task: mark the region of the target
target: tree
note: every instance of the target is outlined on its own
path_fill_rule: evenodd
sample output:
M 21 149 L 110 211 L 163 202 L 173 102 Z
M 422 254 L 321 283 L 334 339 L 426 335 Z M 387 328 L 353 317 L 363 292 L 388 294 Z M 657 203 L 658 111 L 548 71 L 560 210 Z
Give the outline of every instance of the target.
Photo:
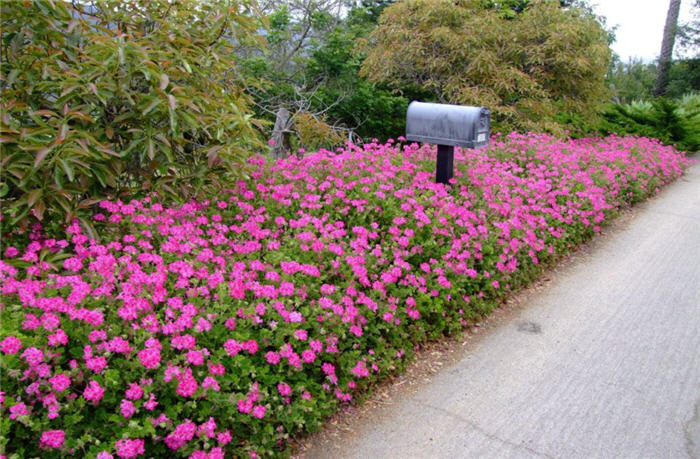
M 344 0 L 270 0 L 262 5 L 264 17 L 262 29 L 266 44 L 255 49 L 246 49 L 243 56 L 247 73 L 256 83 L 249 86 L 258 115 L 270 121 L 273 158 L 285 157 L 298 147 L 310 150 L 320 147 L 331 148 L 348 139 L 358 141 L 358 136 L 368 138 L 384 138 L 403 134 L 403 119 L 408 102 L 404 97 L 392 94 L 390 90 L 378 87 L 357 75 L 365 55 L 353 51 L 355 41 L 367 36 L 375 26 L 378 15 L 393 0 L 366 0 L 355 2 Z
M 681 0 L 670 0 L 667 14 L 658 66 L 657 75 L 654 91 L 654 95 L 658 97 L 665 94 L 669 79 L 669 72 L 671 67 L 673 54 L 673 49 L 678 29 L 678 19 L 680 8 Z
M 200 185 L 227 173 L 240 177 L 245 158 L 259 139 L 249 108 L 250 102 L 237 75 L 234 51 L 253 35 L 249 1 L 213 0 L 208 2 L 155 0 L 81 2 L 69 3 L 38 0 L 2 3 L 1 84 L 2 89 L 0 130 L 2 181 L 0 185 L 5 228 L 32 217 L 41 220 L 48 216 L 68 222 L 82 215 L 101 198 L 152 189 L 156 186 L 175 195 L 190 195 Z
M 610 70 L 607 80 L 613 92 L 613 101 L 617 103 L 626 104 L 636 101 L 651 99 L 656 77 L 657 67 L 655 63 L 646 63 L 640 59 L 631 59 L 625 63 L 616 58 Z
M 692 6 L 692 10 L 693 18 L 689 21 L 680 27 L 679 34 L 680 48 L 691 52 L 691 56 L 697 59 L 700 58 L 700 0 L 695 0 Z
M 368 43 L 369 54 L 360 73 L 373 81 L 386 83 L 397 89 L 416 88 L 429 92 L 436 101 L 491 107 L 495 128 L 541 129 L 562 130 L 553 117 L 560 111 L 593 117 L 608 94 L 604 78 L 611 55 L 607 42 L 608 34 L 593 15 L 578 7 L 562 8 L 559 2 L 545 0 L 533 2 L 515 17 L 510 18 L 491 8 L 485 8 L 481 0 L 446 1 L 409 0 L 386 7 Z
M 310 78 L 307 69 L 313 53 L 335 29 L 341 25 L 344 0 L 269 0 L 261 3 L 261 29 L 265 39 L 259 46 L 244 49 L 240 56 L 244 61 L 244 70 L 250 82 L 246 89 L 253 98 L 258 114 L 268 120 L 274 126 L 270 136 L 273 143 L 272 153 L 275 159 L 286 157 L 292 150 L 290 138 L 298 114 L 303 114 L 310 123 L 324 124 L 322 117 L 329 107 L 318 108 L 319 102 L 317 94 L 327 82 L 326 75 Z M 318 131 L 325 132 L 325 128 Z

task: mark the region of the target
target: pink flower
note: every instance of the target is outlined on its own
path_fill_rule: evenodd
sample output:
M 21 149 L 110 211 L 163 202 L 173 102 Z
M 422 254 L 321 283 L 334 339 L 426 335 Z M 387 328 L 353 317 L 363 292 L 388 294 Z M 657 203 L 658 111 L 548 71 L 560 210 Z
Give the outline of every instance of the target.
M 225 374 L 225 368 L 223 364 L 211 364 L 210 362 L 209 366 L 209 370 L 210 374 L 215 375 L 221 375 Z
M 221 432 L 216 435 L 218 443 L 224 446 L 232 441 L 232 437 L 230 432 L 228 429 L 223 432 Z
M 259 405 L 255 405 L 252 411 L 252 416 L 261 419 L 265 416 L 266 410 L 265 406 Z
M 197 430 L 197 425 L 188 419 L 183 423 L 177 426 L 174 431 L 165 437 L 164 441 L 169 448 L 173 450 L 177 450 L 183 446 L 193 438 Z
M 89 401 L 93 402 L 93 404 L 97 404 L 104 396 L 104 390 L 99 384 L 99 383 L 94 380 L 90 380 L 85 389 L 83 393 L 84 398 Z
M 143 406 L 146 410 L 151 411 L 155 409 L 158 404 L 156 400 L 155 395 L 151 393 L 148 401 L 145 402 Z
M 108 343 L 108 350 L 115 353 L 128 354 L 131 350 L 130 346 L 128 341 L 120 337 L 113 337 Z
M 120 407 L 120 411 L 123 416 L 127 419 L 129 419 L 136 412 L 136 408 L 130 400 L 122 399 Z
M 29 414 L 27 407 L 24 403 L 20 402 L 10 407 L 10 414 L 9 418 L 12 419 L 17 419 L 17 417 L 21 416 L 25 416 Z
M 9 336 L 5 338 L 0 342 L 0 350 L 5 354 L 16 354 L 21 348 L 21 340 L 18 338 L 13 336 Z
M 41 318 L 42 325 L 45 330 L 50 331 L 54 330 L 60 325 L 60 321 L 59 317 L 55 314 L 51 313 L 45 313 Z
M 187 354 L 187 359 L 188 363 L 189 363 L 196 366 L 202 365 L 204 362 L 204 357 L 201 351 L 195 350 L 190 350 Z
M 277 386 L 278 391 L 281 395 L 285 397 L 291 395 L 292 391 L 291 387 L 286 383 L 279 383 Z
M 253 407 L 253 403 L 251 400 L 247 399 L 239 399 L 237 403 L 239 412 L 244 413 L 250 413 Z
M 407 309 L 407 314 L 410 318 L 414 320 L 418 320 L 420 317 L 420 312 L 414 309 Z
M 75 257 L 71 257 L 71 258 L 66 259 L 63 264 L 63 268 L 69 271 L 76 272 L 80 271 L 83 267 L 83 265 L 79 258 Z
M 316 355 L 313 350 L 309 349 L 303 351 L 301 356 L 302 360 L 306 363 L 311 363 L 315 361 L 316 357 Z
M 245 341 L 240 344 L 241 348 L 247 351 L 251 354 L 255 354 L 258 350 L 258 345 L 257 341 L 253 340 L 248 340 L 250 341 Z
M 177 375 L 178 382 L 178 386 L 176 390 L 177 394 L 178 394 L 184 397 L 190 397 L 196 392 L 198 388 L 198 384 L 196 380 L 192 375 L 192 370 L 188 368 L 184 372 Z
M 313 340 L 309 342 L 310 349 L 311 348 L 315 353 L 319 353 L 322 352 L 323 346 L 322 342 L 319 340 Z
M 209 376 L 206 376 L 202 382 L 202 386 L 205 390 L 206 389 L 210 388 L 215 391 L 220 391 L 220 387 L 217 381 L 213 377 Z
M 176 336 L 171 339 L 171 346 L 176 349 L 180 350 L 187 349 L 193 349 L 196 344 L 195 338 L 190 335 L 182 335 L 180 336 Z
M 215 431 L 217 426 L 213 418 L 211 416 L 207 421 L 199 426 L 197 434 L 200 437 L 205 436 L 212 439 L 215 435 Z
M 141 363 L 144 367 L 149 369 L 153 369 L 157 368 L 160 364 L 161 358 L 160 350 L 155 347 L 144 349 L 138 352 L 138 357 Z
M 333 364 L 329 363 L 323 363 L 322 366 L 322 371 L 327 375 L 335 375 L 335 368 Z
M 132 400 L 136 400 L 140 399 L 143 395 L 143 389 L 136 383 L 131 383 L 125 393 L 126 398 Z
M 273 351 L 270 351 L 265 354 L 265 357 L 268 363 L 275 365 L 279 363 L 281 359 L 280 354 L 277 353 Z
M 356 365 L 351 371 L 354 374 L 358 377 L 368 377 L 369 375 L 369 370 L 366 368 L 365 363 L 363 360 L 359 360 Z
M 65 439 L 65 432 L 62 430 L 49 430 L 42 433 L 40 441 L 40 446 L 43 448 L 51 448 L 56 449 L 60 448 L 63 444 Z
M 145 443 L 143 439 L 123 439 L 116 441 L 115 446 L 117 450 L 116 453 L 119 458 L 125 459 L 134 458 L 145 453 L 144 447 Z
M 300 329 L 299 330 L 295 330 L 294 335 L 294 337 L 298 340 L 306 340 L 308 337 L 308 333 L 306 330 Z
M 201 332 L 205 332 L 211 330 L 212 326 L 210 322 L 205 319 L 200 317 L 196 325 L 196 329 Z
M 232 339 L 228 339 L 224 344 L 224 348 L 230 356 L 234 356 L 238 354 L 238 353 L 241 349 L 241 345 L 236 340 Z
M 57 374 L 49 379 L 49 382 L 54 390 L 58 392 L 61 392 L 65 390 L 70 386 L 71 380 L 66 374 L 61 373 Z
M 28 347 L 21 355 L 26 361 L 30 366 L 35 366 L 43 361 L 43 352 L 35 347 Z
M 102 451 L 98 453 L 96 457 L 98 459 L 113 459 L 113 455 L 106 451 Z
M 101 356 L 102 357 L 97 357 L 91 358 L 86 361 L 86 367 L 90 369 L 96 373 L 100 373 L 107 365 L 107 361 L 105 357 Z

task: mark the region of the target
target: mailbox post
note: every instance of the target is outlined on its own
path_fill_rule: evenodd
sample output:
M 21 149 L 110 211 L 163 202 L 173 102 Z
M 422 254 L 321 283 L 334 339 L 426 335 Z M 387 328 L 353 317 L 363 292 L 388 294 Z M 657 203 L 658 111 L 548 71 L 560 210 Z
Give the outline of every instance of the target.
M 488 145 L 490 134 L 490 110 L 485 107 L 461 106 L 444 104 L 428 103 L 414 101 L 409 104 L 406 122 L 406 139 L 414 141 L 437 144 L 436 182 L 446 184 L 453 177 L 454 163 L 454 146 L 460 146 L 470 148 L 476 148 Z

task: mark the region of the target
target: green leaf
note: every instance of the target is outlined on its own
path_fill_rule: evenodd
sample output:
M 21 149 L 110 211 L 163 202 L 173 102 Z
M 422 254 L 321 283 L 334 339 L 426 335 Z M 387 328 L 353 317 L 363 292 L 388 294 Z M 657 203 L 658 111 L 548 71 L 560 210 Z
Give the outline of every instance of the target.
M 34 167 L 37 168 L 41 163 L 49 152 L 50 152 L 52 148 L 50 147 L 45 147 L 37 153 L 34 163 Z
M 70 182 L 73 182 L 74 178 L 74 172 L 73 168 L 69 165 L 67 161 L 63 159 L 59 159 L 59 163 L 60 163 Z
M 169 78 L 167 74 L 163 73 L 160 77 L 160 90 L 163 91 L 165 90 L 169 83 Z
M 146 115 L 156 107 L 159 105 L 160 101 L 161 100 L 157 98 L 153 98 L 155 99 L 143 110 L 142 115 Z
M 42 189 L 37 189 L 30 191 L 27 195 L 27 204 L 29 207 L 33 207 L 37 200 L 41 197 L 42 193 Z

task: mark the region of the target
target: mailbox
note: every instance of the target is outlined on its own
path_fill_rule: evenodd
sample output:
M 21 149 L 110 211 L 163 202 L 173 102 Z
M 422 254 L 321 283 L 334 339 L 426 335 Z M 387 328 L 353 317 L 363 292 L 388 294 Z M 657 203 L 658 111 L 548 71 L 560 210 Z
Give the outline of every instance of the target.
M 476 148 L 488 145 L 490 134 L 490 110 L 485 107 L 461 106 L 444 104 L 428 103 L 413 101 L 408 108 L 406 122 L 406 138 L 413 141 L 437 144 L 438 148 L 436 179 L 437 183 L 447 183 L 453 177 L 454 146 Z

